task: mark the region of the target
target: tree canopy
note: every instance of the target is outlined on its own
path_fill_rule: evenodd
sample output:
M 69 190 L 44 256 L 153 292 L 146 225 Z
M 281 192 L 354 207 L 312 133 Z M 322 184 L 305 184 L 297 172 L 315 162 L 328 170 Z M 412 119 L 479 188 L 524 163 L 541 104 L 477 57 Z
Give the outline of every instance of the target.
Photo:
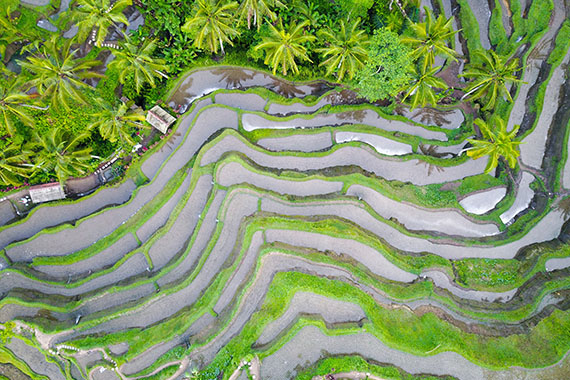
M 370 40 L 368 47 L 368 59 L 363 69 L 359 71 L 355 79 L 355 83 L 361 94 L 371 101 L 382 100 L 399 92 L 412 78 L 411 74 L 413 69 L 411 64 L 410 55 L 410 50 L 400 42 L 398 35 L 385 28 L 378 29 Z

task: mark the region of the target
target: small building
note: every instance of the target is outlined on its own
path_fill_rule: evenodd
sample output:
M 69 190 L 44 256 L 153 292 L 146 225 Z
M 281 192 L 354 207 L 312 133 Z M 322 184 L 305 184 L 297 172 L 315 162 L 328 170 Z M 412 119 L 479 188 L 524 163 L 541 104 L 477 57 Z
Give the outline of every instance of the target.
M 29 192 L 31 199 L 33 203 L 41 203 L 50 201 L 63 199 L 66 198 L 65 192 L 59 182 L 51 183 L 34 186 L 30 187 Z
M 166 111 L 162 108 L 157 105 L 147 112 L 146 121 L 151 124 L 154 128 L 158 130 L 162 133 L 165 134 L 169 126 L 173 124 L 177 119 L 171 115 Z

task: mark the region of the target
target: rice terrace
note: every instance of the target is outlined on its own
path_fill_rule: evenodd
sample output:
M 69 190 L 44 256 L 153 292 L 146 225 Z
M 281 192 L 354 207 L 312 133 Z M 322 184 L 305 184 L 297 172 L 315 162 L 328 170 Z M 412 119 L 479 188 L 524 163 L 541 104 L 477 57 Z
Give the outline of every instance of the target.
M 570 1 L 562 0 L 0 0 L 0 380 L 185 380 L 495 380 L 570 380 Z

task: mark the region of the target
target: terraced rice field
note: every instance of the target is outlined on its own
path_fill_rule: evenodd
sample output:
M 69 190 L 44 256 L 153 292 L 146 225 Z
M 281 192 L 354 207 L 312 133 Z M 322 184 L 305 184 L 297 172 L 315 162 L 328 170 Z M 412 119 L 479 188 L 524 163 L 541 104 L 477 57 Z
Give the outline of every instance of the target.
M 328 82 L 292 83 L 237 66 L 196 70 L 183 77 L 166 102 L 184 112 L 164 142 L 145 154 L 122 181 L 77 201 L 39 206 L 24 218 L 0 227 L 0 322 L 16 321 L 16 335 L 1 351 L 20 365 L 0 367 L 14 379 L 247 379 L 319 379 L 328 373 L 342 373 L 335 378 L 363 379 L 437 378 L 456 379 L 570 379 L 570 366 L 566 354 L 570 348 L 569 210 L 570 174 L 567 127 L 570 117 L 569 52 L 559 59 L 548 60 L 555 50 L 558 30 L 569 14 L 562 1 L 555 1 L 548 28 L 517 47 L 524 66 L 523 84 L 512 89 L 516 102 L 504 105 L 510 114 L 509 125 L 521 124 L 521 166 L 510 176 L 503 168 L 485 175 L 486 158 L 471 161 L 462 151 L 473 133 L 473 110 L 465 107 L 394 111 L 360 101 L 353 93 Z M 459 16 L 456 23 L 466 22 L 471 6 L 479 23 L 480 45 L 495 46 L 490 9 L 478 8 L 476 1 L 442 0 L 442 11 Z M 460 33 L 455 47 L 467 57 L 474 44 L 472 29 Z M 515 13 L 503 11 L 502 20 L 516 33 Z M 523 1 L 523 18 L 533 11 Z M 497 0 L 493 13 L 506 6 Z

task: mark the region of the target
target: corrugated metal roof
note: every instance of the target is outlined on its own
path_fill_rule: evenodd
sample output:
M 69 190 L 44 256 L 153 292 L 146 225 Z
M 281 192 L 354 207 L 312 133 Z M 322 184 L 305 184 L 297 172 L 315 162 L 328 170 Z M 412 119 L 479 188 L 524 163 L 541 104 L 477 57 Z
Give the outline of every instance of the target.
M 157 105 L 147 112 L 146 121 L 150 123 L 151 125 L 162 133 L 166 133 L 168 127 L 176 121 L 176 118 L 171 115 L 166 111 L 159 106 Z
M 33 203 L 41 203 L 55 200 L 64 199 L 66 196 L 62 186 L 58 183 L 49 183 L 46 184 L 35 186 L 30 187 L 29 192 Z

